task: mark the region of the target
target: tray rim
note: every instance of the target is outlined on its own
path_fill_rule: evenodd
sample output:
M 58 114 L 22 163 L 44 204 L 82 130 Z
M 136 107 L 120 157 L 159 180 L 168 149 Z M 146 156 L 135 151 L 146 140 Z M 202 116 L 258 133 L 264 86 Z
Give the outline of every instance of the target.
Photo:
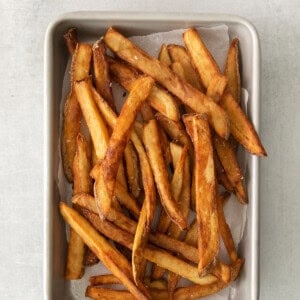
M 43 242 L 43 291 L 44 299 L 48 300 L 52 299 L 51 283 L 52 265 L 51 248 L 53 241 L 51 237 L 53 220 L 52 221 L 53 209 L 51 205 L 52 192 L 51 188 L 51 178 L 53 178 L 53 161 L 50 149 L 53 139 L 51 134 L 52 122 L 52 115 L 51 90 L 53 82 L 48 74 L 53 72 L 53 59 L 49 54 L 53 48 L 52 42 L 55 29 L 60 26 L 63 22 L 70 21 L 75 21 L 112 20 L 137 22 L 148 21 L 167 21 L 184 22 L 188 19 L 190 24 L 191 22 L 220 23 L 227 23 L 243 25 L 250 32 L 253 45 L 252 50 L 252 64 L 253 68 L 252 73 L 252 100 L 253 104 L 252 121 L 259 134 L 260 104 L 260 45 L 257 31 L 253 24 L 245 18 L 236 15 L 226 14 L 202 13 L 183 13 L 129 12 L 105 11 L 75 11 L 62 14 L 55 18 L 48 26 L 45 34 L 44 47 L 44 148 L 44 191 L 43 195 L 44 205 L 43 215 L 44 219 L 43 225 L 43 231 L 44 235 Z M 259 159 L 255 156 L 251 156 L 251 167 L 253 168 L 252 191 L 252 205 L 251 242 L 251 277 L 252 287 L 251 300 L 259 299 L 259 192 Z

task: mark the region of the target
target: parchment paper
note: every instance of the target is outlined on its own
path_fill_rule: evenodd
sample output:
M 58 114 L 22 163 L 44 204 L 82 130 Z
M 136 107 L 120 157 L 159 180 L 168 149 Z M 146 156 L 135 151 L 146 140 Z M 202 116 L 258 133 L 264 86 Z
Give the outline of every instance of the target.
M 225 65 L 227 53 L 229 46 L 228 26 L 223 25 L 207 28 L 197 28 L 202 38 L 218 64 L 222 72 Z M 175 30 L 168 32 L 156 33 L 145 36 L 136 36 L 129 38 L 135 43 L 154 57 L 158 56 L 159 50 L 162 43 L 169 44 L 176 44 L 183 45 L 182 36 L 183 30 Z M 235 243 L 237 246 L 243 237 L 243 235 L 246 219 L 247 206 L 240 204 L 233 194 L 224 208 L 226 220 L 231 229 Z M 75 299 L 84 299 L 85 290 L 88 284 L 88 278 L 93 275 L 111 273 L 100 263 L 94 266 L 86 268 L 84 278 L 70 282 L 72 293 Z M 57 177 L 57 181 L 61 199 L 70 203 L 72 192 L 72 187 L 64 177 L 61 158 L 59 148 L 59 153 L 60 159 Z M 223 300 L 234 299 L 234 295 L 236 290 L 236 283 L 232 283 L 231 286 L 223 290 L 219 293 L 205 298 L 206 299 L 212 299 Z M 69 71 L 70 61 L 64 77 L 60 115 L 60 131 L 62 127 L 62 122 L 63 106 L 70 87 Z M 117 107 L 119 110 L 125 99 L 123 95 L 124 90 L 113 84 L 113 91 Z M 247 163 L 244 149 L 239 149 L 238 154 L 238 158 L 244 175 Z M 229 263 L 229 259 L 225 248 L 222 241 L 221 242 L 219 257 L 224 261 Z M 246 90 L 242 89 L 241 105 L 245 109 L 247 108 L 248 94 Z M 182 280 L 180 286 L 186 285 L 188 281 Z

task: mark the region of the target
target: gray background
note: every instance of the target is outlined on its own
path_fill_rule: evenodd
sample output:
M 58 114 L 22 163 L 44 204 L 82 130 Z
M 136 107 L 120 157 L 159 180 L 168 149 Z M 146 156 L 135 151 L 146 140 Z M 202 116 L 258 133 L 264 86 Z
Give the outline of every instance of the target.
M 261 162 L 260 196 L 261 252 L 261 299 L 300 299 L 299 278 L 299 248 L 300 178 L 299 174 L 300 162 L 300 79 L 300 0 L 238 1 L 234 0 L 226 1 L 213 0 L 207 1 L 147 1 L 110 1 L 37 1 L 33 0 L 13 1 L 0 0 L 0 126 L 0 185 L 1 189 L 0 204 L 0 299 L 42 299 L 43 227 L 43 44 L 46 27 L 51 20 L 61 13 L 77 10 L 150 11 L 169 12 L 206 12 L 235 14 L 248 18 L 256 27 L 260 35 L 262 54 L 261 134 L 269 156 Z

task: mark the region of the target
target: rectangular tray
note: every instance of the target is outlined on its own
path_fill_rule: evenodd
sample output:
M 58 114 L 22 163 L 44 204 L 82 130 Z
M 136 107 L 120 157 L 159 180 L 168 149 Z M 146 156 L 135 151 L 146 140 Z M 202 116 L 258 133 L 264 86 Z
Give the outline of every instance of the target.
M 70 290 L 70 283 L 64 279 L 64 271 L 67 246 L 65 235 L 65 225 L 59 214 L 58 204 L 60 200 L 56 181 L 58 164 L 59 138 L 59 112 L 63 78 L 68 60 L 68 54 L 62 37 L 64 32 L 70 27 L 77 27 L 81 36 L 95 39 L 104 34 L 106 29 L 110 26 L 118 27 L 124 35 L 143 35 L 155 32 L 166 31 L 193 26 L 212 26 L 223 24 L 228 25 L 230 37 L 238 37 L 240 41 L 240 50 L 242 87 L 246 88 L 249 94 L 248 115 L 259 133 L 260 59 L 259 41 L 255 28 L 246 20 L 237 16 L 214 14 L 178 14 L 152 13 L 82 12 L 75 12 L 60 16 L 49 25 L 46 33 L 44 49 L 44 79 L 45 85 L 44 96 L 44 214 L 44 299 L 75 299 Z M 238 281 L 238 290 L 230 299 L 258 300 L 259 284 L 259 238 L 258 234 L 259 226 L 258 196 L 259 186 L 259 163 L 257 157 L 248 154 L 248 163 L 246 175 L 246 182 L 249 198 L 249 203 L 247 211 L 247 220 L 243 238 L 238 249 L 240 255 L 246 259 L 245 265 Z

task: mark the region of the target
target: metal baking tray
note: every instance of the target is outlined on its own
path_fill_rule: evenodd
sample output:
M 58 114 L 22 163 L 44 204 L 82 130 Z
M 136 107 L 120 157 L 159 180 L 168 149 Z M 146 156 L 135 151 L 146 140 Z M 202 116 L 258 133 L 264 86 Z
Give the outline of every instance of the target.
M 68 54 L 62 38 L 64 32 L 70 27 L 77 27 L 82 36 L 95 39 L 102 35 L 109 26 L 116 26 L 126 35 L 143 35 L 155 32 L 169 31 L 173 29 L 186 28 L 190 26 L 212 26 L 222 24 L 228 25 L 230 37 L 238 37 L 240 41 L 240 50 L 242 86 L 247 89 L 250 96 L 247 113 L 259 133 L 260 61 L 260 53 L 258 36 L 254 27 L 246 20 L 237 16 L 216 14 L 185 14 L 147 13 L 87 12 L 75 12 L 60 16 L 50 24 L 46 32 L 44 50 L 44 79 L 45 85 L 44 96 L 44 212 L 44 298 L 49 300 L 72 299 L 78 299 L 71 290 L 70 283 L 64 279 L 64 272 L 67 244 L 65 236 L 65 225 L 59 214 L 58 206 L 59 198 L 57 183 L 58 156 L 59 146 L 59 113 L 63 79 L 68 59 Z M 251 300 L 258 299 L 259 285 L 259 200 L 258 196 L 259 188 L 259 164 L 257 156 L 248 155 L 248 162 L 246 176 L 246 182 L 249 198 L 246 226 L 243 238 L 238 248 L 239 254 L 247 260 L 237 283 L 238 287 L 236 293 L 229 299 L 236 299 Z

